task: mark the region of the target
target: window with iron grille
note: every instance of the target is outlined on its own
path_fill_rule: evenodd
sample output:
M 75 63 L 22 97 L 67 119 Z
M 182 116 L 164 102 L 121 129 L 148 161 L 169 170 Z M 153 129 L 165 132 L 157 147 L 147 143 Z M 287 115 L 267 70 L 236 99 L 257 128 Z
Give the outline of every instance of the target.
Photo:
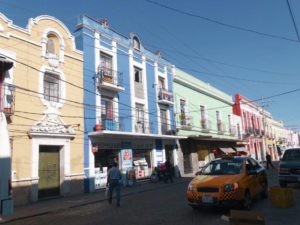
M 60 86 L 59 82 L 60 78 L 59 75 L 49 73 L 45 73 L 44 76 L 44 99 L 51 102 L 59 102 L 60 96 Z
M 101 69 L 104 74 L 102 75 L 111 77 L 113 76 L 112 71 L 113 68 L 112 63 L 112 56 L 109 55 L 102 52 L 100 52 L 100 59 L 101 65 Z
M 140 104 L 136 104 L 136 119 L 138 123 L 144 123 L 144 113 L 145 115 L 144 109 L 144 105 Z

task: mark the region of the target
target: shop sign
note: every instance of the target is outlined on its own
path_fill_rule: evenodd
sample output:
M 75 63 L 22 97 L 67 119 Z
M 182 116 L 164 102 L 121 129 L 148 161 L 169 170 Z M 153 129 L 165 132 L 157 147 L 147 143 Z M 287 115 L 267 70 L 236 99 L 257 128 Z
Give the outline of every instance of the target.
M 153 143 L 132 143 L 132 148 L 135 149 L 153 149 Z
M 156 161 L 158 164 L 162 162 L 163 162 L 163 151 L 159 150 L 157 150 L 156 153 Z
M 100 171 L 100 168 L 95 168 L 95 187 L 96 191 L 98 189 L 104 188 L 106 186 L 107 178 L 107 169 L 104 171 Z
M 122 166 L 121 166 L 123 170 L 128 168 L 132 167 L 132 150 L 130 149 L 125 149 L 121 150 L 121 160 Z
M 100 142 L 102 143 L 97 143 L 99 150 L 104 149 L 119 149 L 121 148 L 121 144 L 119 143 L 106 143 Z

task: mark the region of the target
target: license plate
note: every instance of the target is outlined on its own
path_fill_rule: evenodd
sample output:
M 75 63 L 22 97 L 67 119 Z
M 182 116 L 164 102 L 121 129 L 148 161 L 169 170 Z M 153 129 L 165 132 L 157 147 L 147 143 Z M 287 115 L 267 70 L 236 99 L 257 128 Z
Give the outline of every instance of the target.
M 202 202 L 205 203 L 213 203 L 213 199 L 212 196 L 208 195 L 203 195 L 202 198 Z

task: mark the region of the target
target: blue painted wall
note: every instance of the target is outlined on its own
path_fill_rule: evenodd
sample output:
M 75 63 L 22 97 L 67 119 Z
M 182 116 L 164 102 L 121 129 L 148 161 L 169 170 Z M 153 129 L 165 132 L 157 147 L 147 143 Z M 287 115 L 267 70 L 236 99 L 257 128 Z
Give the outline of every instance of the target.
M 95 82 L 94 77 L 95 75 L 94 70 L 95 66 L 94 64 L 95 60 L 94 53 L 94 38 L 89 36 L 93 36 L 93 33 L 89 30 L 83 27 L 83 29 L 76 31 L 76 43 L 83 49 L 81 49 L 84 53 L 83 71 L 84 75 L 83 77 L 84 81 L 83 80 L 84 86 L 84 104 L 95 105 L 96 101 L 95 88 Z M 92 132 L 95 124 L 96 120 L 86 119 L 84 121 L 85 134 L 84 135 L 84 168 L 89 168 L 89 143 L 88 132 Z M 84 118 L 96 118 L 96 114 L 95 107 L 84 107 Z M 84 171 L 86 178 L 84 182 L 84 187 L 86 192 L 89 192 L 90 185 L 88 184 L 91 182 L 88 178 L 88 170 Z
M 123 125 L 124 131 L 128 132 L 132 132 L 132 120 L 131 113 L 132 107 L 130 98 L 131 94 L 130 84 L 129 67 L 129 59 L 128 55 L 124 52 L 122 51 L 122 47 L 118 46 L 117 54 L 118 72 L 122 72 L 123 82 L 123 86 L 125 90 L 119 93 L 119 115 L 121 124 Z
M 155 81 L 155 73 L 154 66 L 151 65 L 147 63 L 146 66 L 146 73 L 148 97 L 148 106 L 149 116 L 150 128 L 153 128 L 149 131 L 153 134 L 158 134 L 158 125 L 157 110 L 156 106 L 157 98 L 156 88 Z

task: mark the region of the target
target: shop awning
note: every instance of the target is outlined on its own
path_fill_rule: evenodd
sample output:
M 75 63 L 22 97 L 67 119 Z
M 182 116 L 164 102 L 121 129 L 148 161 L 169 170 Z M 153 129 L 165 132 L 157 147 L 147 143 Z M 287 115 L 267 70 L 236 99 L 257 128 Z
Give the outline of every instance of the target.
M 219 148 L 222 152 L 227 153 L 234 153 L 237 151 L 235 151 L 231 148 Z
M 88 136 L 96 138 L 99 137 L 116 138 L 120 138 L 137 139 L 135 138 L 142 139 L 161 139 L 170 140 L 183 139 L 187 139 L 187 137 L 185 136 L 168 135 L 150 134 L 139 133 L 127 132 L 115 131 L 104 130 L 104 131 L 89 132 Z
M 12 69 L 13 63 L 13 62 L 5 58 L 0 57 L 0 72 L 2 73 L 10 69 L 11 67 Z
M 237 152 L 247 152 L 247 149 L 244 147 L 234 147 L 234 150 L 235 148 Z

